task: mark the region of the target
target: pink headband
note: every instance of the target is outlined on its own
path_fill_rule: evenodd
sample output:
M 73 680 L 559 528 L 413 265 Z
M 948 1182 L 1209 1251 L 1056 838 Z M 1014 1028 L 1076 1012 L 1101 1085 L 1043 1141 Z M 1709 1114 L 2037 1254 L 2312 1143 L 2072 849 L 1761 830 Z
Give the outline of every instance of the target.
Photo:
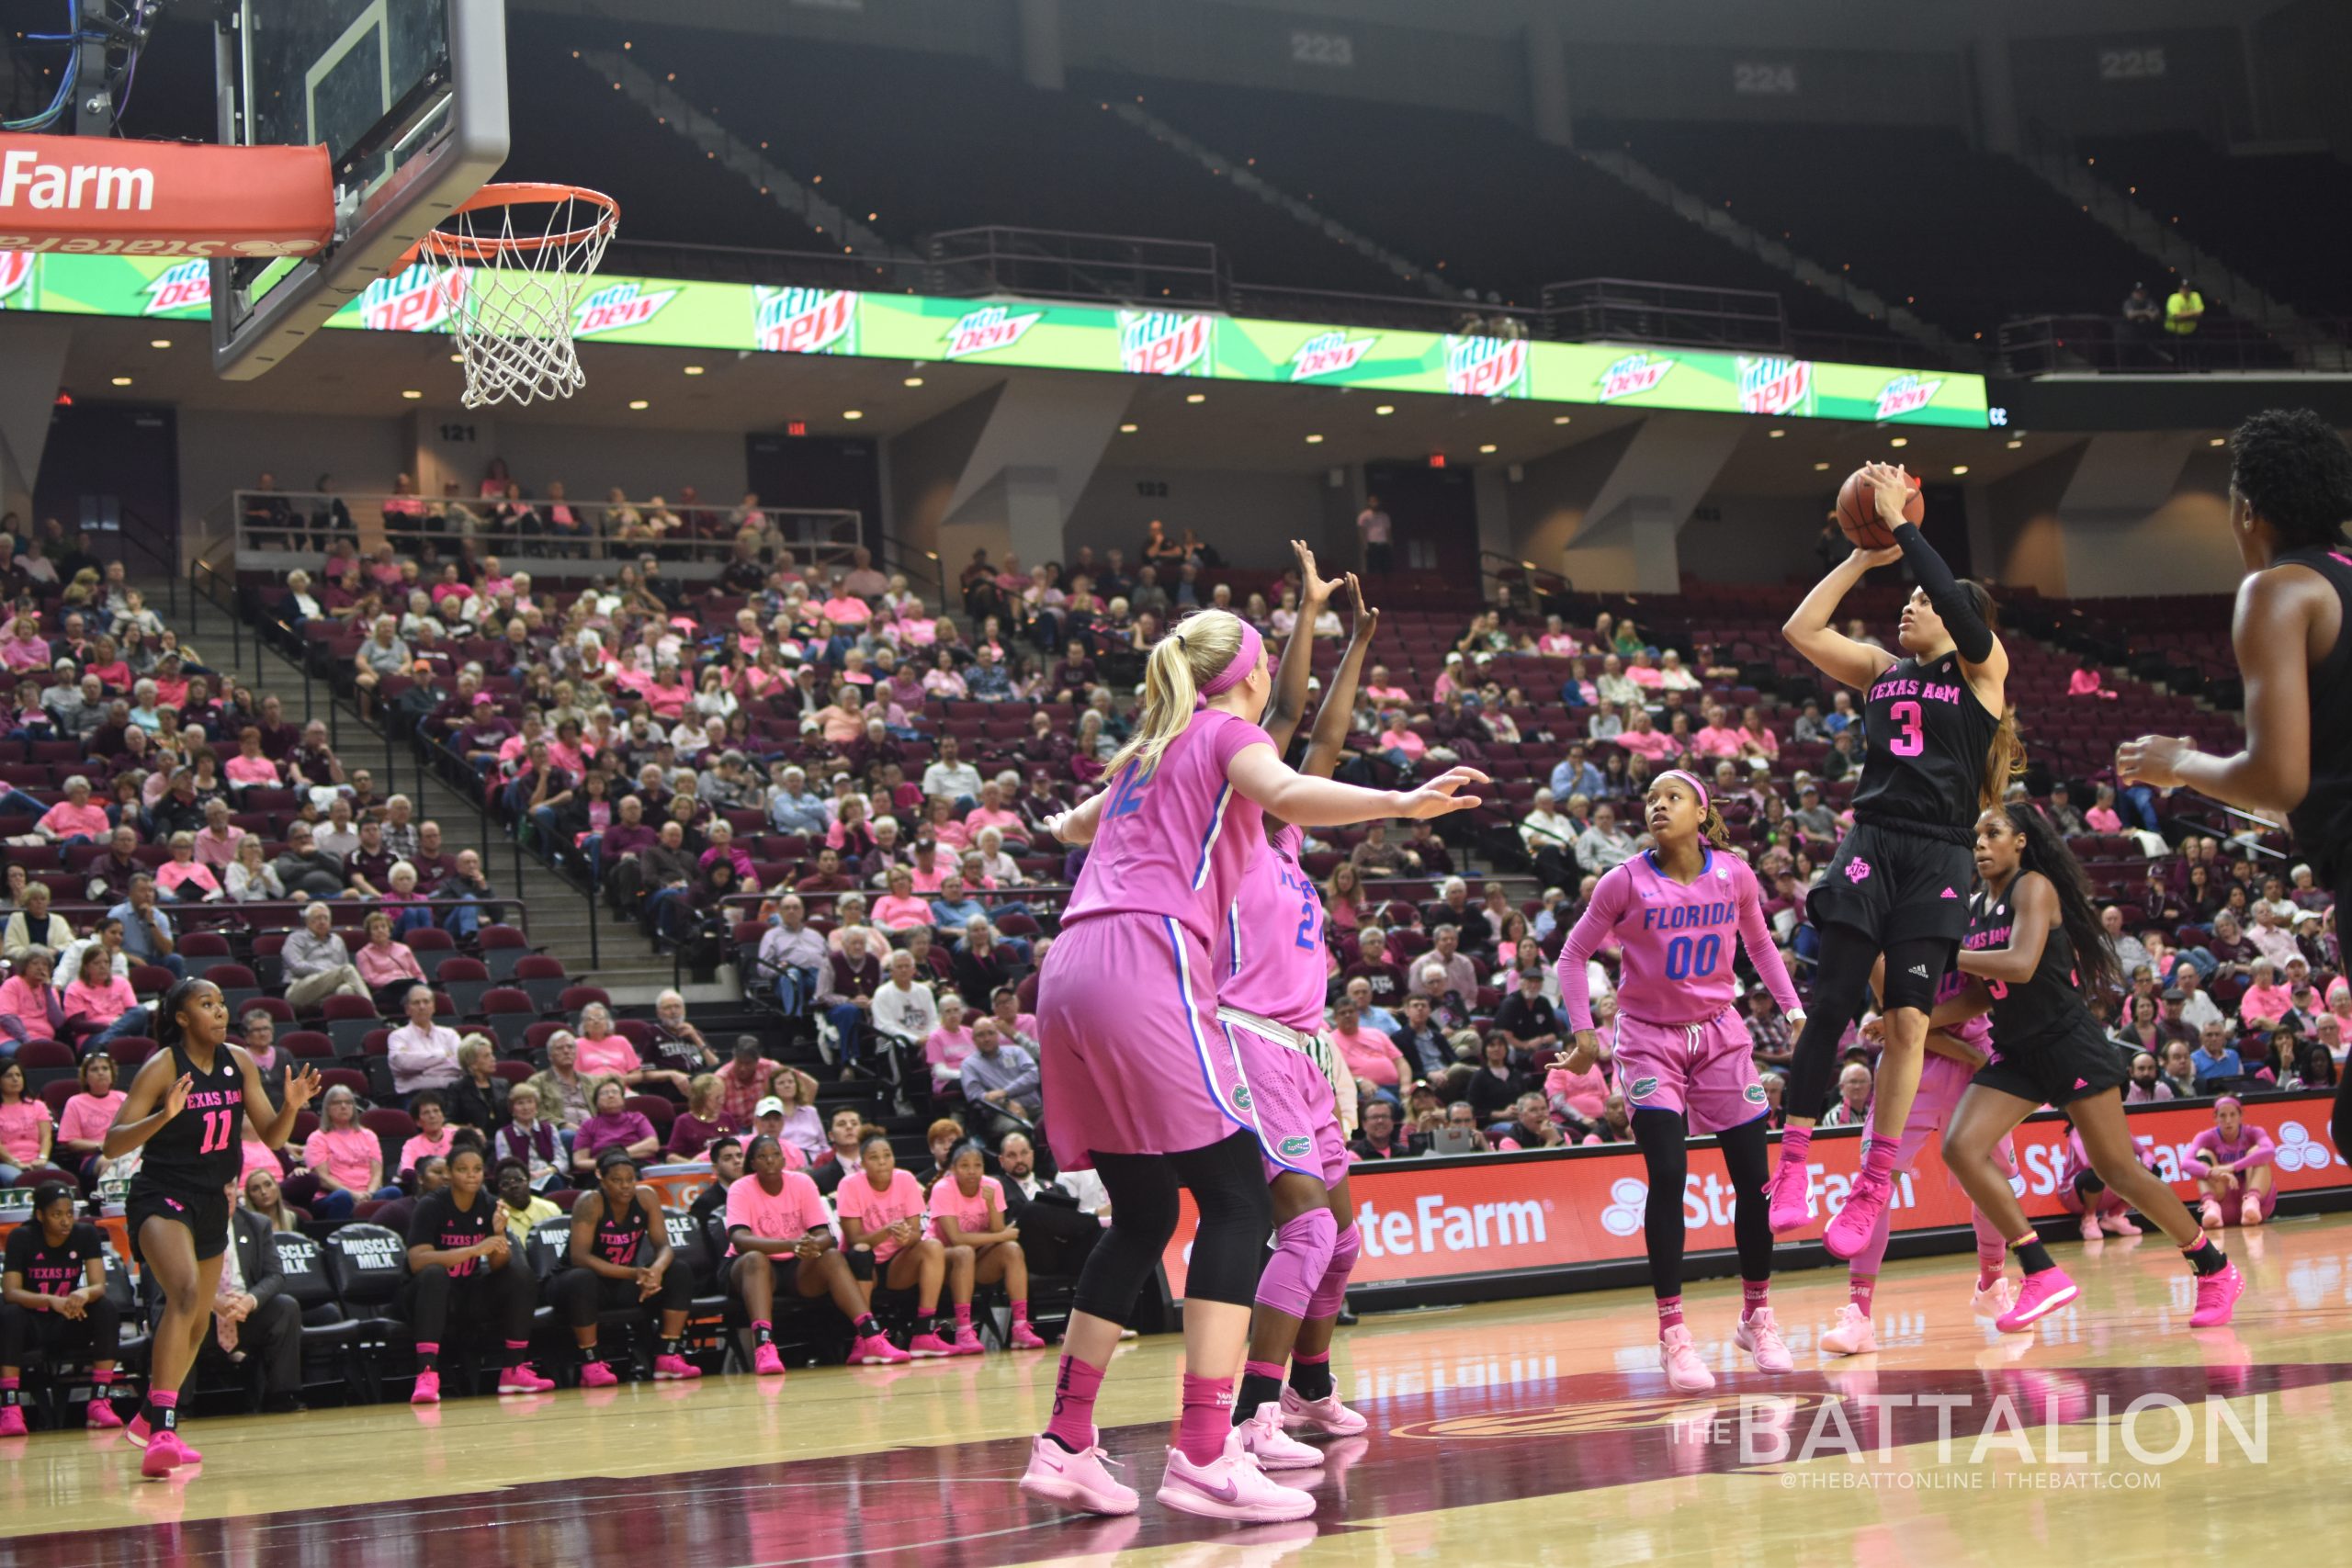
M 1657 775 L 1657 781 L 1661 782 L 1668 779 L 1679 779 L 1688 784 L 1696 792 L 1701 814 L 1702 818 L 1710 808 L 1710 795 L 1708 787 L 1695 775 L 1682 769 L 1668 769 Z
M 2242 1111 L 2242 1105 L 2239 1100 L 2233 1096 L 2225 1095 L 2217 1098 L 2214 1103 L 2217 1111 L 2223 1108 Z
M 1257 629 L 1245 620 L 1241 620 L 1241 641 L 1233 659 L 1220 672 L 1198 689 L 1203 699 L 1218 695 L 1238 685 L 1257 666 L 1262 653 L 1262 639 Z M 1175 634 L 1181 643 L 1186 634 L 1181 629 Z

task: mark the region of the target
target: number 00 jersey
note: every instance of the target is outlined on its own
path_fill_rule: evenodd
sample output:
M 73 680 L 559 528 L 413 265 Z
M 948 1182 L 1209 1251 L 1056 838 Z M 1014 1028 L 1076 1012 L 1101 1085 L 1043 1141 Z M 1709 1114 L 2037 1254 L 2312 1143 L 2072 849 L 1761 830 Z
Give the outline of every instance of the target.
M 1758 884 L 1744 859 L 1709 848 L 1698 878 L 1686 886 L 1663 874 L 1647 851 L 1602 875 L 1589 905 L 1563 947 L 1557 968 L 1572 1029 L 1591 1029 L 1586 964 L 1591 953 L 1612 937 L 1623 943 L 1623 960 L 1616 998 L 1623 1015 L 1654 1024 L 1686 1025 L 1712 1020 L 1729 1007 L 1740 989 L 1734 970 L 1741 941 L 1777 1003 L 1786 1011 L 1799 1005 L 1762 910 Z

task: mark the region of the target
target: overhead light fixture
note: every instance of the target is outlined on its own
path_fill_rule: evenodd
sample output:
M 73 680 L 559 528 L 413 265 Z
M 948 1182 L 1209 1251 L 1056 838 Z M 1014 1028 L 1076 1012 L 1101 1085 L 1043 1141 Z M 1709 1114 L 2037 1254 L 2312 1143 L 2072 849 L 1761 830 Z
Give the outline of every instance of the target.
M 706 374 L 706 367 L 699 365 L 689 365 L 683 367 L 683 374 L 691 377 L 697 377 Z
M 403 389 L 401 395 L 404 400 L 420 400 L 423 396 L 421 389 Z
M 455 364 L 463 364 L 463 353 L 453 353 L 448 355 L 449 362 Z
M 1189 404 L 1200 404 L 1205 401 L 1205 394 L 1196 391 L 1186 395 L 1185 401 Z
M 650 407 L 650 400 L 642 399 L 629 400 L 628 407 L 632 411 L 644 411 Z
M 924 383 L 924 378 L 920 376 L 910 376 L 905 378 L 902 384 L 906 387 L 910 389 L 922 387 Z
M 1564 426 L 1572 423 L 1572 416 L 1566 414 L 1555 415 L 1552 423 L 1556 426 Z
M 2023 441 L 2019 439 L 2011 439 L 2005 444 L 2007 450 L 2017 450 L 2022 448 Z
M 1894 448 L 1902 448 L 1908 446 L 1908 437 L 1897 436 L 1891 439 L 1890 446 Z
M 1483 454 L 1494 454 L 1498 449 L 1497 445 L 1493 443 L 1482 444 L 1478 450 Z
M 1955 477 L 1965 476 L 1970 470 L 1968 465 L 1961 464 L 1952 466 L 1951 472 Z
M 1830 465 L 1827 461 L 1815 461 L 1813 465 L 1814 470 L 1817 472 L 1826 471 L 1829 468 Z
M 2210 439 L 2209 446 L 2218 447 L 2226 445 L 2226 437 L 2216 436 Z
M 1772 439 L 1780 439 L 1784 437 L 1786 434 L 1785 429 L 1776 428 L 1769 431 L 1769 437 Z
M 1309 434 L 1305 438 L 1306 443 L 1309 445 L 1316 445 L 1323 443 L 1325 437 L 1319 434 Z
M 126 376 L 117 376 L 111 378 L 111 384 L 118 387 L 126 387 L 133 384 L 132 378 Z
M 1120 434 L 1132 434 L 1136 432 L 1139 427 L 1136 423 L 1124 423 L 1119 426 Z
M 852 409 L 843 411 L 842 416 L 846 421 L 857 421 L 863 419 L 863 413 L 861 410 Z
M 1375 408 L 1375 414 L 1379 416 L 1390 416 L 1396 412 L 1393 404 L 1382 404 Z
M 151 348 L 161 350 L 167 350 L 173 346 L 172 340 L 165 338 L 151 339 Z

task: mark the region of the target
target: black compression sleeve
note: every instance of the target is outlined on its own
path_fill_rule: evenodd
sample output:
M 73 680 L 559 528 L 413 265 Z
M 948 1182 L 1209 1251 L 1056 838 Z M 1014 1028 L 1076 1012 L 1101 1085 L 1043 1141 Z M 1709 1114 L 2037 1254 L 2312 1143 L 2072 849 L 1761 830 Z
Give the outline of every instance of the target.
M 1896 525 L 1893 534 L 1912 570 L 1951 635 L 1962 660 L 1972 664 L 1983 662 L 1992 653 L 1994 634 L 1976 613 L 1946 563 L 1914 524 Z

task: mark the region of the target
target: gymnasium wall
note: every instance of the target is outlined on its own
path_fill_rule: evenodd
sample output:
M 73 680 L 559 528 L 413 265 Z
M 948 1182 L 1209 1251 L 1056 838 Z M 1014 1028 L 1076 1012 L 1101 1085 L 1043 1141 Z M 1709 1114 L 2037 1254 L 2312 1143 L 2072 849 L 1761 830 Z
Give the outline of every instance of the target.
M 1290 564 L 1292 538 L 1305 538 L 1320 558 L 1346 567 L 1355 564 L 1353 491 L 1329 487 L 1321 469 L 1310 474 L 1176 469 L 1157 464 L 1149 469 L 1099 467 L 1081 493 L 1065 531 L 1068 552 L 1091 545 L 1099 555 L 1114 547 L 1125 551 L 1132 568 L 1148 521 L 1157 515 L 1173 536 L 1189 527 L 1235 567 L 1277 569 Z

